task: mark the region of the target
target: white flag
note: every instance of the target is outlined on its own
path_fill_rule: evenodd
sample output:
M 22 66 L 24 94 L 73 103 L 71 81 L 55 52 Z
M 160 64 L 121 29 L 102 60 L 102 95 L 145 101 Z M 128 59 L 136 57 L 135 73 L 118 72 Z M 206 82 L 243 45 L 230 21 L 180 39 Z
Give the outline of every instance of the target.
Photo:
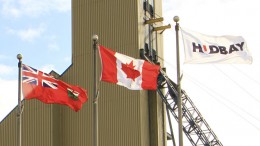
M 197 64 L 202 63 L 223 63 L 230 64 L 228 63 L 243 64 L 251 64 L 253 59 L 248 48 L 247 49 L 247 44 L 243 37 L 239 36 L 228 36 L 230 35 L 222 36 L 212 36 L 201 34 L 196 32 L 188 31 L 181 29 L 185 52 L 185 63 Z

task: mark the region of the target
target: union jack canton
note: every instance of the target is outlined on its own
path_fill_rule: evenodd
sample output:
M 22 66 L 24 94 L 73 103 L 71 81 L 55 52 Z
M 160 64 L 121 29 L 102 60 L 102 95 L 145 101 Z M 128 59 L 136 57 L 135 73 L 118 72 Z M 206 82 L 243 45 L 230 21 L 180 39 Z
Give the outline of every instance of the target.
M 31 84 L 34 85 L 44 87 L 55 89 L 59 88 L 58 87 L 57 80 L 52 76 L 48 74 L 33 68 L 24 64 L 22 66 L 23 78 L 22 76 L 23 83 Z

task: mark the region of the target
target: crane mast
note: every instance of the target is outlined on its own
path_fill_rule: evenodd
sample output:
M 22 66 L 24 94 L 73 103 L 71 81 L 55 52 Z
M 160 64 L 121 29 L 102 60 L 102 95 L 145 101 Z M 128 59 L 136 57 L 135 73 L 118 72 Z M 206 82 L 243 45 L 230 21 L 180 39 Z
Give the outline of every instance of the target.
M 215 134 L 194 104 L 190 98 L 184 90 L 179 90 L 181 94 L 181 98 L 182 102 L 179 103 L 182 108 L 179 112 L 182 117 L 182 124 L 179 124 L 179 129 L 183 130 L 183 131 L 193 146 L 223 146 Z M 140 49 L 140 57 L 143 59 L 155 64 L 160 64 L 157 60 L 158 57 L 157 54 L 158 47 L 157 42 L 157 32 L 161 30 L 160 34 L 162 34 L 165 29 L 171 28 L 171 25 L 159 26 L 155 23 L 159 23 L 163 21 L 163 17 L 157 18 L 155 16 L 154 1 L 145 0 L 143 4 L 143 9 L 145 13 L 144 22 L 145 36 L 149 39 L 146 39 L 144 49 Z M 172 128 L 173 123 L 171 121 L 171 116 L 173 116 L 177 122 L 179 122 L 178 115 L 178 89 L 177 84 L 172 81 L 167 75 L 163 69 L 160 69 L 160 73 L 158 77 L 157 86 L 157 92 L 162 99 L 166 106 L 166 109 L 170 126 L 171 135 L 174 146 L 175 146 L 175 142 Z M 175 22 L 178 22 L 177 18 Z M 182 132 L 180 132 L 180 133 L 182 137 Z
M 182 110 L 183 131 L 193 146 L 223 146 L 215 134 L 194 104 L 190 98 L 184 90 L 181 90 L 182 96 L 181 98 L 182 102 Z M 167 112 L 171 114 L 175 119 L 178 123 L 178 107 L 177 105 L 178 101 L 177 96 L 178 98 L 177 86 L 167 75 L 165 71 L 162 69 L 160 69 L 160 73 L 158 77 L 157 88 L 157 92 L 161 98 L 164 103 L 165 103 Z M 150 62 L 155 62 L 150 59 L 149 60 L 148 50 L 145 50 L 148 52 L 145 52 L 142 48 L 141 50 L 141 58 L 142 58 Z M 173 124 L 169 118 L 169 123 L 171 128 Z M 173 133 L 171 133 L 171 136 L 173 136 Z

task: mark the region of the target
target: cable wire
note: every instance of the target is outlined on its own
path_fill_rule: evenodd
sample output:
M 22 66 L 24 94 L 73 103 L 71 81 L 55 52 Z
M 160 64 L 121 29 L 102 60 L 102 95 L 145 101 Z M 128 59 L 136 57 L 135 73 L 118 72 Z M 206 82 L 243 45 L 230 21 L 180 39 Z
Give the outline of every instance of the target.
M 260 128 L 258 127 L 253 123 L 246 118 L 244 116 L 237 112 L 229 106 L 229 105 L 217 98 L 216 97 L 215 95 L 218 95 L 219 97 L 223 97 L 222 100 L 225 100 L 231 104 L 235 107 L 247 114 L 249 116 L 257 121 L 260 121 L 260 119 L 256 117 L 250 113 L 248 112 L 244 109 L 231 101 L 226 98 L 225 98 L 217 92 L 213 90 L 207 86 L 202 84 L 201 82 L 197 80 L 192 78 L 192 77 L 188 75 L 190 74 L 185 74 L 185 76 L 189 78 L 189 80 L 198 86 L 198 87 L 206 89 L 205 88 L 208 90 L 202 90 L 205 91 L 213 98 L 217 101 L 222 104 L 234 113 L 244 120 L 259 131 L 260 131 Z M 175 66 L 173 65 L 167 61 L 165 61 L 162 57 L 158 56 L 158 58 L 159 58 L 164 62 L 168 64 L 170 65 L 168 66 Z M 249 92 L 247 91 L 246 91 L 247 93 Z M 224 72 L 223 74 L 225 75 Z M 250 95 L 252 96 L 251 93 Z M 212 92 L 209 92 L 210 91 Z M 212 94 L 213 93 L 215 94 Z

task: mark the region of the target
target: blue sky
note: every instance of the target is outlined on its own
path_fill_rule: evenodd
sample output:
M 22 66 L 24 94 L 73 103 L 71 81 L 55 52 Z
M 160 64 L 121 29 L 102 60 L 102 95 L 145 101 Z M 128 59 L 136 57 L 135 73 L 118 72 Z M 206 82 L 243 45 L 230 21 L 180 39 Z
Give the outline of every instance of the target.
M 0 56 L 1 66 L 7 68 L 12 68 L 13 73 L 13 67 L 16 67 L 17 60 L 15 60 L 15 56 L 19 53 L 23 53 L 23 62 L 30 65 L 40 69 L 49 68 L 54 68 L 58 73 L 62 73 L 65 68 L 70 65 L 71 45 L 71 13 L 70 4 L 64 0 L 54 0 L 56 1 L 48 0 L 44 1 L 24 0 L 1 0 L 2 6 L 1 4 L 0 22 L 1 20 L 0 29 L 0 38 L 1 42 L 0 51 Z M 4 77 L 10 78 L 9 75 Z
M 246 146 L 254 146 L 259 144 L 258 139 L 260 135 L 260 95 L 259 91 L 260 87 L 260 56 L 260 43 L 259 39 L 260 29 L 259 30 L 260 22 L 256 19 L 260 18 L 259 2 L 254 0 L 182 0 L 163 0 L 163 15 L 165 25 L 170 23 L 172 28 L 163 32 L 164 36 L 164 46 L 165 56 L 164 63 L 167 68 L 168 75 L 175 81 L 176 77 L 175 48 L 175 35 L 173 17 L 177 14 L 180 18 L 180 26 L 195 31 L 205 34 L 218 36 L 223 35 L 235 35 L 244 37 L 251 51 L 253 58 L 253 64 L 249 65 L 219 65 L 215 64 L 199 65 L 195 65 L 181 64 L 181 69 L 183 74 L 182 87 L 187 93 L 215 133 L 224 145 Z M 0 97 L 0 120 L 17 105 L 17 61 L 16 56 L 19 52 L 23 54 L 23 63 L 46 72 L 54 70 L 60 74 L 71 64 L 71 3 L 67 0 L 44 0 L 40 1 L 32 0 L 0 0 Z M 183 62 L 184 55 L 181 49 L 181 61 Z M 185 145 L 190 145 L 185 136 Z M 174 131 L 176 138 L 178 144 L 177 131 Z M 172 118 L 176 130 L 177 123 Z M 182 41 L 180 41 L 181 48 L 182 49 Z
M 17 102 L 17 84 L 18 70 L 17 65 L 18 61 L 16 57 L 20 52 L 23 56 L 23 63 L 48 73 L 53 70 L 60 74 L 71 64 L 71 5 L 70 1 L 64 0 L 54 0 L 56 1 L 48 0 L 41 1 L 27 0 L 0 0 L 0 54 L 0 108 L 1 106 L 0 115 L 0 120 L 16 106 Z

